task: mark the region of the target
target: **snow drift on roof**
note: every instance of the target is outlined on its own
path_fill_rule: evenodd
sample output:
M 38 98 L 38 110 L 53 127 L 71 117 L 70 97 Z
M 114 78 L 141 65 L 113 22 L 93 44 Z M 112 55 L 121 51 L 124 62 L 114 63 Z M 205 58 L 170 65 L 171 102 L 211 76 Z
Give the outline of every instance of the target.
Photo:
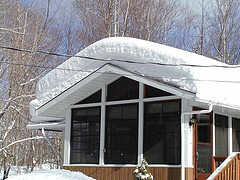
M 192 53 L 152 42 L 132 38 L 120 37 L 114 37 L 101 40 L 91 45 L 76 55 L 100 58 L 106 59 L 111 63 L 121 68 L 155 80 L 161 81 L 188 91 L 196 93 L 196 98 L 217 104 L 229 106 L 240 109 L 240 99 L 237 94 L 240 89 L 240 68 L 206 67 L 186 66 L 182 64 L 189 64 L 199 66 L 229 66 L 220 62 Z M 74 57 L 69 59 L 58 67 L 66 70 L 55 69 L 50 72 L 39 81 L 37 85 L 37 99 L 30 104 L 36 108 L 44 104 L 88 75 L 106 63 L 105 61 L 96 61 Z M 126 60 L 136 62 L 147 62 L 174 65 L 178 65 L 174 66 L 151 64 L 140 64 L 115 61 L 116 59 L 121 60 Z

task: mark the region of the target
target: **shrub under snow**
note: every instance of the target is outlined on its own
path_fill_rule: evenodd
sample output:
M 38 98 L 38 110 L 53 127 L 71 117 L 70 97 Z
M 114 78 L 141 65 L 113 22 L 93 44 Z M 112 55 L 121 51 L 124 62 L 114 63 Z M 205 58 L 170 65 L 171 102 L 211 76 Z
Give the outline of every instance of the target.
M 153 180 L 153 177 L 151 173 L 150 172 L 147 161 L 144 159 L 143 158 L 141 165 L 134 170 L 134 180 Z

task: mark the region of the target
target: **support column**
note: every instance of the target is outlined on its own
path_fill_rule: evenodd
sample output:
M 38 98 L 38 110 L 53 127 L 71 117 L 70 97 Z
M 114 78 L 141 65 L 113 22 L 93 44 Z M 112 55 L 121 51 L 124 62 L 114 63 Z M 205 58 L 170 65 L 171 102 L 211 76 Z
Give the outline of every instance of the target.
M 70 139 L 71 135 L 71 108 L 69 108 L 66 112 L 65 127 L 65 133 L 64 148 L 64 165 L 69 165 L 70 163 L 70 141 L 71 137 Z
M 143 83 L 139 83 L 139 108 L 138 113 L 139 111 L 138 117 L 139 121 L 138 122 L 138 164 L 140 164 L 143 158 L 143 131 L 144 129 L 143 130 L 143 125 L 144 121 L 143 123 L 144 109 L 143 99 L 144 89 L 144 85 Z
M 230 115 L 228 118 L 228 155 L 230 155 L 231 154 L 233 150 L 232 145 L 233 140 L 232 129 L 232 118 Z
M 101 114 L 100 131 L 100 150 L 99 163 L 100 165 L 104 165 L 104 155 L 105 149 L 104 145 L 105 147 L 104 141 L 105 143 L 105 122 L 106 106 L 106 86 L 105 84 L 102 88 L 101 105 Z

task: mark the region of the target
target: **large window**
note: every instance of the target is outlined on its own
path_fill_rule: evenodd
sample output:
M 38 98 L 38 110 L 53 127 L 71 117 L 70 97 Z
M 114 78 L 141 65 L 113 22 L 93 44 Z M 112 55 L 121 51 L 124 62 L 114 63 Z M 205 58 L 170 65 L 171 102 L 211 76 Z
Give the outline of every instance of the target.
M 215 114 L 215 133 L 216 149 L 216 156 L 228 156 L 228 117 L 226 116 Z
M 234 118 L 232 119 L 232 123 L 233 139 L 233 152 L 240 152 L 240 119 Z
M 125 100 L 134 99 L 138 99 L 139 97 L 139 83 L 136 81 L 123 77 L 120 78 L 109 85 L 108 84 L 108 88 L 107 93 L 108 91 L 107 100 L 110 101 Z
M 95 107 L 91 108 L 72 109 L 72 121 L 71 142 L 71 150 L 70 163 L 75 164 L 98 164 L 99 160 L 99 155 L 100 123 L 100 107 Z
M 181 117 L 181 100 L 166 100 L 166 97 L 170 96 L 173 98 L 173 94 L 155 88 L 144 84 L 144 90 L 140 89 L 139 82 L 129 79 L 125 77 L 121 77 L 105 87 L 73 105 L 72 114 L 71 130 L 70 153 L 70 163 L 73 164 L 131 164 L 136 165 L 140 160 L 138 155 L 143 153 L 143 155 L 150 164 L 158 164 L 179 165 L 181 158 L 181 135 L 180 131 Z M 139 98 L 139 92 L 143 92 L 143 100 Z M 144 106 L 144 110 L 139 113 L 139 108 Z M 138 127 L 143 127 L 143 132 L 140 132 Z M 138 134 L 143 135 L 143 139 L 139 139 Z M 164 97 L 162 101 L 159 101 L 160 97 Z M 138 148 L 143 146 L 143 150 Z M 105 93 L 105 97 L 101 96 Z M 100 126 L 102 131 L 100 134 Z M 100 138 L 102 144 L 100 145 Z
M 171 101 L 144 103 L 144 156 L 150 164 L 156 164 L 174 164 L 172 165 L 180 164 L 181 154 L 180 155 L 181 150 L 181 146 L 180 121 L 181 123 L 180 117 L 181 113 L 180 108 L 181 110 L 180 100 L 175 101 Z
M 105 164 L 137 164 L 138 131 L 138 104 L 129 104 L 127 105 L 123 105 L 107 106 L 106 116 L 106 120 L 105 143 L 105 150 L 106 148 L 105 157 Z

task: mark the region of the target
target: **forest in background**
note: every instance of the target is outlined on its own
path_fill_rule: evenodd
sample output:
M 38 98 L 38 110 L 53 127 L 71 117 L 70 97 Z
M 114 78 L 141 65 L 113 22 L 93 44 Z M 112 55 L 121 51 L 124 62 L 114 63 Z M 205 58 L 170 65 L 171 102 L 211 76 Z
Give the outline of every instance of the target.
M 32 131 L 26 128 L 31 118 L 29 114 L 29 102 L 35 98 L 35 89 L 37 81 L 48 72 L 61 63 L 65 61 L 66 57 L 53 56 L 48 54 L 39 53 L 35 51 L 42 51 L 73 55 L 100 39 L 114 36 L 139 38 L 167 45 L 209 57 L 228 64 L 239 64 L 240 56 L 240 35 L 239 31 L 240 25 L 240 5 L 239 0 L 196 0 L 194 7 L 176 0 L 72 0 L 71 7 L 61 7 L 61 0 L 43 0 L 39 1 L 33 0 L 0 0 L 0 46 L 6 46 L 21 49 L 31 50 L 31 53 L 11 50 L 0 48 L 0 150 L 16 140 L 43 135 L 37 130 Z M 35 166 L 47 163 L 61 165 L 61 160 L 54 152 L 46 141 L 42 140 L 31 140 L 18 143 L 0 151 L 0 163 L 1 169 L 6 171 L 11 166 L 26 166 L 26 171 L 32 171 Z M 61 151 L 62 141 L 62 134 L 58 132 L 46 132 L 56 150 Z

